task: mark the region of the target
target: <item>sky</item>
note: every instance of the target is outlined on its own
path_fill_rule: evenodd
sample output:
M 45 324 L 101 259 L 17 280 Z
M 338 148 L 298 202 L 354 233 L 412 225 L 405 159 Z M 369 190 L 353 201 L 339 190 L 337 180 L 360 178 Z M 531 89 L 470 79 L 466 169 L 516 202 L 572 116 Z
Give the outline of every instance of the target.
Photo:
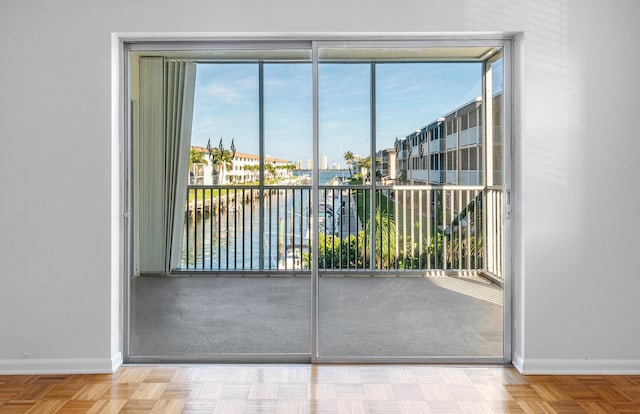
M 392 147 L 396 137 L 402 138 L 482 94 L 481 81 L 481 63 L 377 63 L 376 68 L 376 149 Z M 258 67 L 257 63 L 198 64 L 197 69 L 192 136 L 192 145 L 205 146 L 209 138 L 216 147 L 222 137 L 225 148 L 229 147 L 233 139 L 238 152 L 259 154 L 259 118 Z M 344 154 L 348 150 L 363 157 L 369 155 L 371 65 L 359 63 L 319 63 L 319 136 L 320 156 L 327 156 L 330 168 L 333 164 L 345 167 Z M 292 161 L 301 160 L 304 169 L 312 155 L 312 76 L 310 63 L 265 63 L 264 68 L 264 113 L 265 155 Z M 494 85 L 501 84 L 501 75 L 495 75 Z M 501 62 L 495 65 L 496 72 L 502 73 Z

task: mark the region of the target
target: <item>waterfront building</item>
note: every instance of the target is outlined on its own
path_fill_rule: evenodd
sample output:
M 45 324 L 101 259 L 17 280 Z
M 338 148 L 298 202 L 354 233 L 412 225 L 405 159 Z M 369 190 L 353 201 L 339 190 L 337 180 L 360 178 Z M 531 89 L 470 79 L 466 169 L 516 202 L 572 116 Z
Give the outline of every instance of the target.
M 485 156 L 483 145 L 483 99 L 479 97 L 446 114 L 413 133 L 395 141 L 397 182 L 413 184 L 458 185 L 483 185 L 483 167 Z M 497 159 L 502 156 L 500 144 L 502 137 L 501 128 L 496 126 L 492 132 L 492 156 Z M 492 100 L 492 113 L 498 116 L 501 112 L 502 93 L 497 93 Z M 501 177 L 495 176 L 494 181 L 499 182 Z
M 252 182 L 258 180 L 259 174 L 259 155 L 236 152 L 230 168 L 224 168 L 222 172 L 222 177 L 219 184 L 231 184 Z M 202 153 L 208 164 L 195 164 L 191 167 L 189 184 L 208 185 L 213 185 L 213 164 L 206 148 L 195 146 L 190 147 Z M 275 178 L 289 178 L 292 174 L 292 169 L 286 167 L 292 163 L 284 159 L 265 156 L 265 162 L 274 165 Z

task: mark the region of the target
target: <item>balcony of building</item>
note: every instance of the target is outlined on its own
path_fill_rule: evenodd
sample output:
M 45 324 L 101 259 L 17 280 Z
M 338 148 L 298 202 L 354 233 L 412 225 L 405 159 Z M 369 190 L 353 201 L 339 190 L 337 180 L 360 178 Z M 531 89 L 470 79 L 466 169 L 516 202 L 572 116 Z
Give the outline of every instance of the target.
M 264 187 L 253 185 L 189 186 L 185 212 L 181 267 L 174 270 L 174 277 L 137 277 L 132 281 L 131 358 L 158 355 L 179 360 L 186 354 L 199 356 L 204 360 L 228 353 L 253 354 L 271 353 L 308 354 L 311 325 L 312 266 L 318 271 L 318 298 L 322 310 L 319 317 L 319 348 L 326 357 L 357 357 L 429 355 L 439 357 L 495 357 L 503 354 L 502 232 L 501 228 L 502 192 L 479 186 L 422 186 L 318 186 L 317 211 L 312 204 L 313 188 L 309 185 L 283 185 Z

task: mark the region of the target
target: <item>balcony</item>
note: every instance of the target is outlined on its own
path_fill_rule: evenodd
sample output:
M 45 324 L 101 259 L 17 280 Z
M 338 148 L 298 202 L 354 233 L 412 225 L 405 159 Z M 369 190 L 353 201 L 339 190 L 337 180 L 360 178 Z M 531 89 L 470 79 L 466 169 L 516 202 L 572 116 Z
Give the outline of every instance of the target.
M 216 277 L 138 277 L 132 281 L 132 355 L 164 355 L 169 361 L 180 361 L 185 352 L 202 360 L 216 360 L 230 352 L 244 354 L 309 354 L 312 326 L 309 300 L 312 290 L 310 265 L 318 268 L 319 333 L 318 344 L 323 356 L 359 357 L 428 355 L 438 357 L 503 355 L 503 302 L 501 257 L 502 247 L 501 217 L 502 191 L 481 186 L 378 186 L 373 199 L 370 186 L 319 186 L 317 219 L 309 207 L 312 190 L 308 185 L 267 187 L 231 186 L 190 186 L 185 215 L 183 261 L 178 273 L 197 275 L 211 274 Z M 318 257 L 312 257 L 313 229 L 318 229 Z M 372 198 L 376 205 L 374 220 L 370 220 Z
M 276 273 L 308 274 L 314 262 L 322 274 L 351 272 L 383 275 L 438 272 L 455 273 L 490 273 L 499 280 L 503 275 L 497 266 L 490 267 L 486 252 L 502 252 L 502 241 L 500 229 L 502 204 L 501 191 L 478 186 L 376 186 L 374 198 L 370 186 L 320 186 L 318 197 L 319 218 L 315 218 L 311 206 L 312 187 L 308 185 L 262 187 L 247 185 L 227 185 L 223 186 L 188 186 L 188 199 L 186 204 L 181 271 L 240 274 L 250 272 L 259 274 Z M 318 255 L 314 259 L 311 246 L 314 241 L 314 231 L 318 231 Z M 491 263 L 499 263 L 499 257 L 492 257 Z M 488 196 L 493 204 L 487 209 Z M 372 198 L 375 203 L 374 213 L 371 206 Z

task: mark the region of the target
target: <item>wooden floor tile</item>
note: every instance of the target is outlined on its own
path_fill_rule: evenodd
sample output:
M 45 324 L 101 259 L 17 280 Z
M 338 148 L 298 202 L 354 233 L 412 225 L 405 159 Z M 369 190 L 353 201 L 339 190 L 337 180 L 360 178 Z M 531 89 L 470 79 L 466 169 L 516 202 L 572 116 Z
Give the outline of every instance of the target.
M 127 402 L 127 400 L 122 400 L 115 399 L 111 400 L 100 400 L 96 402 L 93 407 L 88 410 L 86 414 L 115 414 L 119 413 L 122 408 Z
M 636 403 L 640 403 L 640 386 L 622 386 L 614 388 L 616 389 L 616 390 L 632 401 Z
M 30 414 L 39 414 L 54 413 L 60 410 L 64 406 L 66 402 L 63 400 L 41 400 L 36 402 L 29 409 L 23 412 Z M 5 405 L 0 412 L 4 414 L 6 410 L 6 412 L 11 413 Z
M 550 401 L 548 403 L 554 411 L 558 414 L 588 414 L 584 407 L 577 402 L 573 401 Z
M 419 384 L 425 399 L 428 401 L 453 401 L 454 399 L 447 384 L 442 383 L 438 384 Z
M 291 399 L 287 400 L 281 400 L 277 401 L 277 405 L 276 414 L 310 414 L 311 410 L 306 400 L 300 400 Z M 315 414 L 315 411 L 312 412 Z
M 395 400 L 395 396 L 391 384 L 370 384 L 367 383 L 363 384 L 365 399 L 370 401 L 377 400 Z
M 140 383 L 144 382 L 144 381 L 151 371 L 152 370 L 148 368 L 136 367 L 130 367 L 131 369 L 123 372 L 115 381 L 120 384 L 131 383 Z
M 146 399 L 150 399 L 155 400 L 160 399 L 163 395 L 168 384 L 152 383 L 141 383 L 138 387 L 134 393 L 132 394 L 131 399 L 141 400 Z
M 246 414 L 275 414 L 277 410 L 277 405 L 278 401 L 274 399 L 252 399 L 246 401 L 244 412 Z
M 406 400 L 398 401 L 398 406 L 401 414 L 426 414 L 431 412 L 431 411 L 426 401 L 416 401 L 412 400 L 408 401 Z
M 397 401 L 365 401 L 366 412 L 372 414 L 400 414 L 400 408 Z
M 392 384 L 391 386 L 395 400 L 400 401 L 419 401 L 424 400 L 424 396 L 420 387 L 418 384 Z
M 518 402 L 518 404 L 526 414 L 555 414 L 555 410 L 545 401 L 537 401 L 523 400 Z
M 503 385 L 494 383 L 482 383 L 475 386 L 482 395 L 486 401 L 513 401 L 513 397 L 509 392 Z
M 495 412 L 489 404 L 485 401 L 458 401 L 458 403 L 464 413 L 483 414 L 492 414 Z
M 110 388 L 110 384 L 104 384 L 101 383 L 97 384 L 88 384 L 83 386 L 71 399 L 78 400 L 99 400 L 102 396 L 106 394 Z
M 155 368 L 150 371 L 149 374 L 145 377 L 144 382 L 153 383 L 167 383 L 171 381 L 179 369 L 175 368 Z
M 393 384 L 414 384 L 417 382 L 415 376 L 413 372 L 410 368 L 400 367 L 397 368 L 391 367 L 387 369 L 387 374 L 389 381 Z
M 366 408 L 363 400 L 342 400 L 337 402 L 337 414 L 366 414 Z
M 192 394 L 194 394 L 197 386 L 197 384 L 185 383 L 168 383 L 163 390 L 160 398 L 164 399 L 187 400 L 191 398 Z
M 186 404 L 186 400 L 158 400 L 152 408 L 151 413 L 156 414 L 181 414 L 183 411 Z
M 462 408 L 458 402 L 451 400 L 447 401 L 439 400 L 431 400 L 426 402 L 431 413 L 443 414 L 448 413 L 453 414 L 462 413 L 464 412 Z
M 156 401 L 152 400 L 139 400 L 129 399 L 119 412 L 121 414 L 133 414 L 148 413 L 152 411 L 154 404 L 155 406 Z
M 338 401 L 334 400 L 312 400 L 308 401 L 309 411 L 314 414 L 334 414 L 338 412 Z
M 277 400 L 307 400 L 309 397 L 309 386 L 306 384 L 290 384 L 280 384 L 278 389 L 278 393 Z
M 335 384 L 324 384 L 312 383 L 309 387 L 309 400 L 337 400 L 337 395 L 336 388 Z
M 56 413 L 57 414 L 82 414 L 86 413 L 95 406 L 97 401 L 93 400 L 70 400 L 65 403 L 63 400 L 62 405 Z
M 230 399 L 228 400 L 219 400 L 216 405 L 214 412 L 216 414 L 243 414 L 245 411 L 246 403 L 246 399 Z
M 42 399 L 47 392 L 55 386 L 51 384 L 32 384 L 24 387 L 22 391 L 15 395 L 10 399 L 15 400 L 31 400 Z
M 620 412 L 612 406 L 607 403 L 601 402 L 592 402 L 586 401 L 588 402 L 579 402 L 580 406 L 584 408 L 587 413 L 594 414 L 614 414 Z
M 238 384 L 224 384 L 220 392 L 219 399 L 247 399 L 251 386 L 252 385 Z
M 530 387 L 543 399 L 547 401 L 573 401 L 573 398 L 566 392 L 558 386 L 550 385 L 547 384 L 543 385 L 535 384 Z
M 258 400 L 274 399 L 274 400 L 278 398 L 278 392 L 279 384 L 267 383 L 254 383 L 249 390 L 248 399 L 260 399 Z
M 361 382 L 366 383 L 373 383 L 378 384 L 385 383 L 389 383 L 390 381 L 387 368 L 385 367 L 380 367 L 375 366 L 371 367 L 364 367 L 359 370 L 360 377 L 354 377 L 352 381 L 347 382 L 353 383 L 357 383 Z
M 341 400 L 347 400 L 351 401 L 360 400 L 365 400 L 364 388 L 364 384 L 335 384 L 336 399 Z
M 254 382 L 259 383 L 279 383 L 282 376 L 282 368 L 261 368 L 256 370 Z
M 592 389 L 591 387 L 582 385 L 561 385 L 560 389 L 571 397 L 574 401 L 604 401 L 602 395 Z
M 529 400 L 538 401 L 542 401 L 545 399 L 538 394 L 532 386 L 526 385 L 505 385 L 505 387 L 511 395 L 513 399 L 521 401 L 531 401 Z
M 183 414 L 210 414 L 214 412 L 216 408 L 218 402 L 215 400 L 191 400 L 186 402 L 183 410 Z
M 282 369 L 280 380 L 280 383 L 295 383 L 299 384 L 302 383 L 306 384 L 309 383 L 311 374 L 309 368 L 286 368 L 286 367 Z
M 41 398 L 46 399 L 62 399 L 66 400 L 71 399 L 75 395 L 83 388 L 83 384 L 57 384 L 51 386 L 42 396 Z

